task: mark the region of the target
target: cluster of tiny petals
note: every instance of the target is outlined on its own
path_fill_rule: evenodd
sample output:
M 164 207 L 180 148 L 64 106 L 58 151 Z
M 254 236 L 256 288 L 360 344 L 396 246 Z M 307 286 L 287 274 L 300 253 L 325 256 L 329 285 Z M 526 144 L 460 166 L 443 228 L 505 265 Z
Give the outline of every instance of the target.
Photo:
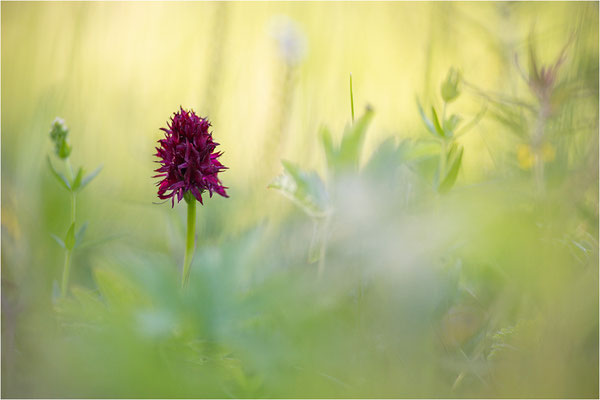
M 174 207 L 175 197 L 179 203 L 187 192 L 191 193 L 196 199 L 202 203 L 202 193 L 207 190 L 212 198 L 213 192 L 225 197 L 229 197 L 226 192 L 227 187 L 223 186 L 218 177 L 218 173 L 226 169 L 218 160 L 222 153 L 213 151 L 219 144 L 213 141 L 212 134 L 208 131 L 211 124 L 206 118 L 198 117 L 192 110 L 187 111 L 182 108 L 172 116 L 167 128 L 161 128 L 165 133 L 165 138 L 160 140 L 156 155 L 161 166 L 154 171 L 159 173 L 153 177 L 163 179 L 157 183 L 158 189 L 158 197 L 163 200 L 171 198 Z

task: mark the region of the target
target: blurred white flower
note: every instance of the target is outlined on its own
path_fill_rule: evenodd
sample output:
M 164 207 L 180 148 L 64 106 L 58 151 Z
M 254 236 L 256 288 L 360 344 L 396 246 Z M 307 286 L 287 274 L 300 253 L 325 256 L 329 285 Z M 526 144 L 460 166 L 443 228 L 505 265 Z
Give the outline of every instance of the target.
M 270 31 L 271 35 L 277 42 L 280 53 L 281 56 L 288 65 L 294 66 L 300 63 L 306 54 L 307 42 L 305 34 L 295 21 L 284 15 L 280 15 L 272 18 L 270 25 Z

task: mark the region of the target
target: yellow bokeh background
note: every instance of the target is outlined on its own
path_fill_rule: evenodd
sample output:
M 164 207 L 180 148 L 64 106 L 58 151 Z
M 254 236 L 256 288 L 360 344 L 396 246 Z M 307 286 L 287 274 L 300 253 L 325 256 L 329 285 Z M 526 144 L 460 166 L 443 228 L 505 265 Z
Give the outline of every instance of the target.
M 149 204 L 156 199 L 152 173 L 153 149 L 169 116 L 182 105 L 212 119 L 214 135 L 224 152 L 223 161 L 230 168 L 221 178 L 231 189 L 233 203 L 246 209 L 234 222 L 245 226 L 274 211 L 261 205 L 281 202 L 265 187 L 281 170 L 279 158 L 289 159 L 322 172 L 324 159 L 318 133 L 321 125 L 328 125 L 337 139 L 350 119 L 348 76 L 353 73 L 355 111 L 359 115 L 368 103 L 377 111 L 366 140 L 363 161 L 385 137 L 416 137 L 428 135 L 418 116 L 415 98 L 440 107 L 439 86 L 450 66 L 457 67 L 467 81 L 490 91 L 516 94 L 527 91 L 514 62 L 515 53 L 526 59 L 526 38 L 534 25 L 541 44 L 539 51 L 542 60 L 553 61 L 568 35 L 597 4 L 540 3 L 314 2 L 307 3 L 243 2 L 100 2 L 96 3 L 2 2 L 2 157 L 3 177 L 18 196 L 44 196 L 33 185 L 51 148 L 47 135 L 51 121 L 60 115 L 71 129 L 73 163 L 90 169 L 104 163 L 101 182 L 89 190 L 132 205 Z M 460 179 L 467 182 L 477 181 L 506 156 L 502 131 L 484 119 L 473 132 L 459 139 L 466 149 Z M 306 52 L 290 76 L 288 120 L 283 133 L 277 130 L 277 120 L 282 116 L 286 66 L 273 33 L 275 21 L 284 17 L 293 23 L 306 43 Z M 450 109 L 468 119 L 480 111 L 481 99 L 466 92 Z
M 379 397 L 383 398 L 598 397 L 598 2 L 114 2 L 1 2 L 1 83 L 2 361 L 3 397 L 165 397 Z M 197 206 L 196 225 L 186 236 L 186 205 L 157 204 L 154 149 L 169 118 L 181 106 L 209 118 L 227 170 L 219 175 L 231 198 L 216 196 Z M 361 173 L 327 167 L 320 131 L 327 125 L 337 145 L 351 119 L 350 76 L 357 119 L 368 105 L 375 111 L 361 153 Z M 54 179 L 46 160 L 65 173 L 66 163 L 55 155 L 48 131 L 57 116 L 69 126 L 70 164 L 89 173 L 102 164 L 104 169 L 84 190 L 73 196 Z M 319 204 L 319 217 L 309 216 L 269 184 L 282 172 L 282 159 L 319 174 L 290 198 Z M 431 117 L 433 106 L 443 122 L 462 120 L 453 137 L 429 133 L 419 113 L 417 99 Z M 439 89 L 451 68 L 461 72 L 460 97 L 444 106 Z M 180 268 L 193 253 L 189 287 L 180 291 Z M 419 141 L 375 152 L 387 139 Z M 565 58 L 555 74 L 547 72 L 565 48 Z M 473 119 L 478 121 L 464 136 L 457 133 Z M 301 188 L 303 181 L 290 178 L 288 187 Z M 381 154 L 380 162 L 366 165 L 374 154 Z M 68 241 L 77 243 L 72 255 Z

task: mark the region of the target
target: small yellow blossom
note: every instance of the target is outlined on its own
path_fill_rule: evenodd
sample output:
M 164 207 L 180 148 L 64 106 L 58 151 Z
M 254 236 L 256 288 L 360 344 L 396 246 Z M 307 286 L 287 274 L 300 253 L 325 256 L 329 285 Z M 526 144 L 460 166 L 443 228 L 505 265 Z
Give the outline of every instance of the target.
M 525 170 L 532 168 L 534 161 L 534 155 L 532 151 L 530 146 L 526 144 L 520 144 L 517 149 L 517 156 L 519 167 Z
M 520 144 L 517 148 L 517 158 L 519 166 L 522 170 L 527 170 L 532 168 L 535 161 L 535 155 L 530 145 L 526 144 Z M 541 152 L 542 160 L 545 162 L 551 162 L 555 159 L 556 151 L 553 145 L 547 142 L 542 145 Z

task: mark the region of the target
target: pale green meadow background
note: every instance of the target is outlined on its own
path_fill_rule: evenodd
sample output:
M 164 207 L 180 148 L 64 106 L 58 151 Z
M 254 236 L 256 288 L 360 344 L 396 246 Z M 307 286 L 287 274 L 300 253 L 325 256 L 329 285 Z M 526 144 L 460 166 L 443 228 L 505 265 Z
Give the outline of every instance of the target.
M 598 391 L 598 2 L 584 2 L 2 2 L 2 122 L 2 396 L 8 397 L 598 397 Z M 517 153 L 527 141 L 489 112 L 458 142 L 465 148 L 454 197 L 416 196 L 416 209 L 405 210 L 385 190 L 405 190 L 410 185 L 397 180 L 374 191 L 352 181 L 339 190 L 358 204 L 337 204 L 341 223 L 334 229 L 324 268 L 332 273 L 315 283 L 317 263 L 306 262 L 313 222 L 268 184 L 282 171 L 281 158 L 324 175 L 327 167 L 319 131 L 326 124 L 337 142 L 351 117 L 348 75 L 352 73 L 355 111 L 358 118 L 369 104 L 375 113 L 360 154 L 363 167 L 384 139 L 430 138 L 415 101 L 441 108 L 439 88 L 451 66 L 459 70 L 466 83 L 450 110 L 471 121 L 498 94 L 536 104 L 518 68 L 528 74 L 528 35 L 534 38 L 540 65 L 551 65 L 571 39 L 558 77 L 577 88 L 563 102 L 549 141 L 556 155 L 547 169 L 549 189 L 542 201 L 532 196 L 531 173 Z M 154 148 L 168 119 L 181 105 L 209 118 L 227 171 L 221 174 L 231 198 L 214 197 L 198 208 L 197 247 L 194 264 L 197 298 L 183 300 L 175 286 L 183 249 L 185 206 L 156 205 Z M 78 196 L 78 221 L 88 221 L 87 238 L 96 244 L 75 252 L 71 282 L 89 291 L 91 304 L 58 310 L 53 301 L 54 282 L 60 280 L 63 252 L 49 234 L 64 235 L 69 217 L 69 197 L 48 172 L 45 157 L 53 152 L 48 132 L 57 115 L 70 127 L 71 162 L 90 171 L 102 164 L 102 173 Z M 122 275 L 129 267 L 132 301 L 109 300 L 93 271 L 104 268 Z M 466 337 L 448 349 L 436 342 L 455 307 L 475 307 L 477 316 L 466 313 Z M 520 348 L 506 364 L 492 366 L 492 346 Z M 501 338 L 516 326 L 531 326 L 518 340 Z M 378 269 L 370 286 L 365 283 L 366 266 Z M 276 39 L 287 32 L 292 44 L 283 45 Z M 415 178 L 418 186 L 431 187 L 429 178 Z M 355 255 L 352 250 L 367 242 L 369 247 Z M 387 163 L 381 171 L 391 171 L 397 164 Z M 134 299 L 149 298 L 140 307 Z

